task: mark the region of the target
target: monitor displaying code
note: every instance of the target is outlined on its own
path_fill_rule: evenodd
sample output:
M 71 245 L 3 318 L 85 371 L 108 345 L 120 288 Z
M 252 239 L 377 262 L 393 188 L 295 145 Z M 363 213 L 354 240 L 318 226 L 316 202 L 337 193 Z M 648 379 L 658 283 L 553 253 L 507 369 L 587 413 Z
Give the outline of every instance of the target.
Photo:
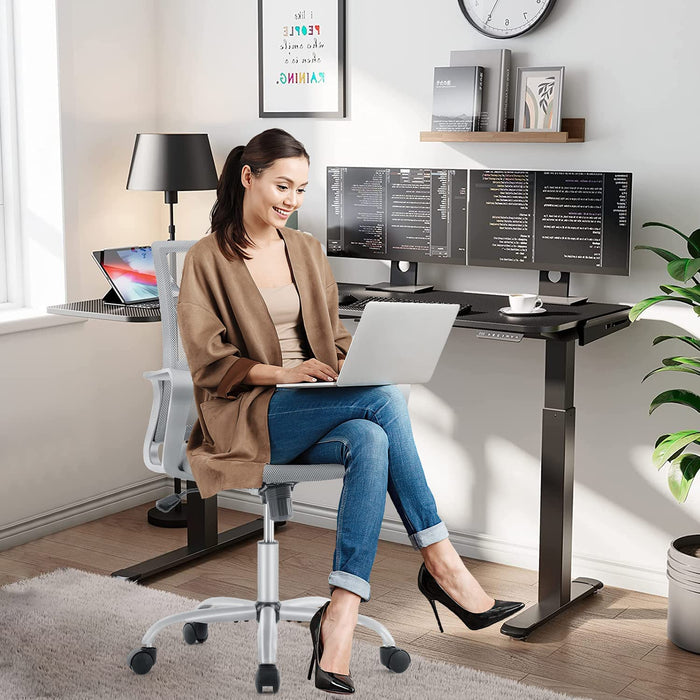
M 466 261 L 467 170 L 402 168 L 335 167 L 327 167 L 327 255 L 399 261 L 451 263 L 464 265 Z
M 470 174 L 468 214 L 468 265 L 621 275 L 629 275 L 631 198 L 631 173 L 545 171 L 471 170 Z

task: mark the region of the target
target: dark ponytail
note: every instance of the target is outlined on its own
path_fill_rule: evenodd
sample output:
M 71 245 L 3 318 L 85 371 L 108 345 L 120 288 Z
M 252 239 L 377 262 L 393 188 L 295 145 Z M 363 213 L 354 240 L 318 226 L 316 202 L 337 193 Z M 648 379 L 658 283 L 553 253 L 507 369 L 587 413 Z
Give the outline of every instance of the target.
M 211 211 L 211 229 L 216 238 L 221 253 L 230 261 L 236 258 L 251 259 L 244 251 L 252 244 L 243 226 L 243 203 L 245 188 L 241 181 L 241 173 L 244 165 L 248 165 L 256 178 L 279 158 L 304 157 L 309 161 L 309 157 L 303 145 L 288 133 L 280 129 L 269 129 L 252 138 L 246 146 L 237 146 L 229 153 L 221 173 L 217 188 L 217 199 Z

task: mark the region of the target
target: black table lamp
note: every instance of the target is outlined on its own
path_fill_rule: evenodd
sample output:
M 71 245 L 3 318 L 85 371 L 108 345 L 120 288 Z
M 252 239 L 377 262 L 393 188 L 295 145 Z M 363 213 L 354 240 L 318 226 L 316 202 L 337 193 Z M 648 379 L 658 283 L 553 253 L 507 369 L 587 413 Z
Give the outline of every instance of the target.
M 217 175 L 207 134 L 166 134 L 145 133 L 137 134 L 126 189 L 135 190 L 164 191 L 165 203 L 170 205 L 169 239 L 175 240 L 175 228 L 173 220 L 173 204 L 178 203 L 178 191 L 187 191 L 217 189 Z

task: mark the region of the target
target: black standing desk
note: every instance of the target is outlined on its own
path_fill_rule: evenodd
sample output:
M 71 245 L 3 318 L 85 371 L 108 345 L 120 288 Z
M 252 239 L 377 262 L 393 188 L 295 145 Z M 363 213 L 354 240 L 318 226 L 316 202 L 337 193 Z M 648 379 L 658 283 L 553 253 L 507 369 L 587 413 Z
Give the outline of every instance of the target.
M 359 285 L 339 284 L 340 316 L 346 318 L 358 318 L 362 312 L 342 308 L 352 298 L 360 300 L 369 296 L 406 297 L 421 301 L 440 301 L 472 304 L 471 312 L 456 319 L 454 327 L 476 330 L 478 338 L 515 342 L 528 338 L 545 340 L 545 388 L 542 427 L 538 602 L 502 625 L 501 633 L 524 640 L 532 631 L 575 603 L 602 588 L 602 581 L 582 577 L 571 581 L 573 487 L 575 430 L 574 385 L 575 348 L 611 334 L 630 325 L 627 306 L 611 304 L 589 303 L 573 306 L 546 305 L 547 313 L 526 317 L 504 316 L 498 309 L 508 306 L 508 298 L 497 295 L 436 291 L 412 295 L 369 292 Z

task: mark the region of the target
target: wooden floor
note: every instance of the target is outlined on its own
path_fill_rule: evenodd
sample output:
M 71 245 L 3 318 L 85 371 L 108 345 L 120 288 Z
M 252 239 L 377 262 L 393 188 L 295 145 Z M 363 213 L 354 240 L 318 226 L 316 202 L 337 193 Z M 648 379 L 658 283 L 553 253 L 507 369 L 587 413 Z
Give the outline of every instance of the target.
M 416 577 L 421 559 L 409 546 L 380 542 L 372 577 L 372 599 L 361 611 L 386 623 L 399 645 L 412 653 L 478 669 L 561 692 L 593 698 L 671 698 L 679 700 L 700 698 L 700 656 L 679 650 L 666 639 L 666 602 L 664 598 L 607 587 L 531 635 L 525 643 L 502 636 L 497 626 L 473 633 L 448 611 L 438 605 L 446 634 L 439 634 L 430 606 L 417 590 Z M 106 574 L 185 544 L 185 531 L 155 528 L 146 524 L 146 505 L 64 531 L 0 553 L 0 585 L 65 566 Z M 253 540 L 150 582 L 149 586 L 200 599 L 221 594 L 255 599 L 256 544 Z M 334 543 L 334 532 L 291 522 L 275 534 L 280 543 L 280 591 L 282 599 L 308 595 L 328 595 L 327 579 Z M 537 575 L 532 571 L 468 559 L 467 564 L 487 591 L 498 598 L 535 602 L 537 593 Z M 219 509 L 220 530 L 251 520 L 252 515 Z M 373 638 L 371 634 L 358 631 L 358 637 Z

